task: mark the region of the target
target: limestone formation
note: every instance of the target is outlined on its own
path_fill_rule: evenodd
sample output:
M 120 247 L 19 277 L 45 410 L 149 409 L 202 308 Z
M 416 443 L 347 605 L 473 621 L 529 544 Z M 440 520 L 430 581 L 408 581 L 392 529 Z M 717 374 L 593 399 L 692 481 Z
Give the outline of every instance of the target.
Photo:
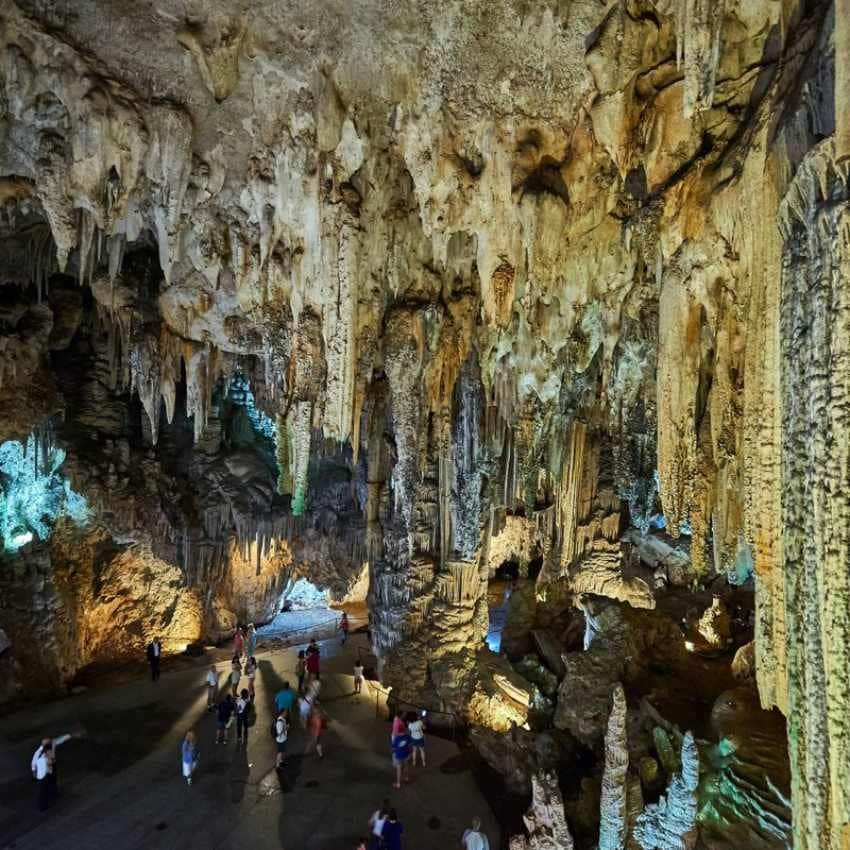
M 682 652 L 681 614 L 706 607 L 706 590 L 755 600 L 755 636 L 713 608 L 698 629 L 717 656 L 752 639 L 759 698 L 787 715 L 796 850 L 844 850 L 850 831 L 850 620 L 846 312 L 850 43 L 847 0 L 576 0 L 570 3 L 482 0 L 310 3 L 5 0 L 0 6 L 0 587 L 0 620 L 24 686 L 62 683 L 83 663 L 116 663 L 161 630 L 169 649 L 272 615 L 290 578 L 306 577 L 341 599 L 368 580 L 369 634 L 380 678 L 401 699 L 499 730 L 545 721 L 552 682 L 527 655 L 538 650 L 559 686 L 553 724 L 599 754 L 613 685 L 640 699 L 661 674 L 648 668 Z M 678 783 L 633 832 L 660 847 L 689 844 L 694 757 L 690 744 Z M 490 582 L 516 573 L 499 659 L 487 649 Z M 56 451 L 45 475 L 31 475 L 26 461 L 47 432 Z M 586 651 L 576 652 L 576 610 L 586 611 Z M 45 652 L 34 663 L 25 638 L 34 627 Z

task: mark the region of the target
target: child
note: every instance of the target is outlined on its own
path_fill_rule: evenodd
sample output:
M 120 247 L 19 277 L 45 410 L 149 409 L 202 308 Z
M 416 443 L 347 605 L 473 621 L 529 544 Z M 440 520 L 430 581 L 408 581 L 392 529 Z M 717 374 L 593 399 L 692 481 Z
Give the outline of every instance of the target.
M 215 710 L 215 703 L 217 694 L 218 676 L 216 670 L 215 665 L 211 664 L 206 678 L 207 688 L 207 710 L 211 712 Z
M 244 741 L 247 745 L 248 723 L 251 701 L 248 690 L 243 688 L 240 695 L 236 702 L 236 739 L 237 743 Z
M 250 656 L 246 664 L 245 670 L 248 680 L 248 691 L 251 702 L 254 702 L 255 692 L 255 679 L 257 668 L 257 663 L 255 657 Z
M 410 735 L 412 751 L 412 765 L 416 767 L 417 757 L 418 753 L 423 769 L 425 766 L 425 741 L 424 734 L 425 726 L 424 721 L 421 716 L 412 713 L 408 715 L 408 722 L 407 727 Z
M 219 704 L 217 708 L 217 730 L 216 743 L 227 743 L 227 730 L 232 722 L 233 712 L 235 707 L 233 699 L 230 693 L 227 693 L 225 697 Z
M 276 769 L 279 769 L 286 764 L 285 752 L 288 735 L 288 726 L 284 712 L 280 711 L 275 722 L 275 738 L 277 750 Z
M 364 667 L 360 658 L 358 658 L 354 667 L 354 693 L 357 694 L 361 693 L 363 678 Z
M 187 782 L 190 787 L 192 783 L 192 776 L 197 765 L 198 753 L 195 741 L 195 733 L 191 730 L 187 732 L 182 745 L 182 767 L 183 775 Z
M 238 656 L 234 656 L 232 663 L 232 671 L 230 675 L 231 692 L 234 699 L 236 698 L 238 691 L 238 687 L 241 677 L 242 667 Z

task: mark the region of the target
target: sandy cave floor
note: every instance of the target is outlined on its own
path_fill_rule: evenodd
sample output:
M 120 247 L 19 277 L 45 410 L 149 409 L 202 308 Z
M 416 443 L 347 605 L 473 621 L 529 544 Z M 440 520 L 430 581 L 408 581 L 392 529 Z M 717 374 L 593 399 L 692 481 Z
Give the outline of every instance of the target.
M 335 638 L 322 641 L 324 703 L 332 720 L 325 742 L 325 759 L 299 757 L 306 738 L 299 728 L 290 736 L 290 763 L 280 779 L 274 770 L 275 749 L 269 733 L 271 699 L 285 677 L 293 681 L 297 647 L 258 651 L 257 711 L 248 746 L 214 745 L 215 721 L 205 710 L 204 665 L 169 667 L 167 659 L 158 684 L 138 677 L 129 683 L 90 690 L 77 696 L 38 706 L 27 706 L 2 718 L 0 737 L 0 848 L 20 850 L 78 847 L 90 850 L 153 848 L 216 850 L 277 848 L 354 849 L 368 818 L 384 797 L 390 798 L 405 826 L 405 850 L 454 846 L 474 813 L 483 816 L 493 847 L 499 847 L 498 826 L 471 773 L 454 743 L 431 736 L 428 745 L 429 768 L 414 771 L 412 783 L 396 792 L 391 787 L 388 722 L 377 717 L 374 692 L 354 697 L 351 670 L 357 652 L 369 652 L 365 634 L 354 634 L 344 649 Z M 42 734 L 59 734 L 78 728 L 86 734 L 61 746 L 58 759 L 61 799 L 43 816 L 35 811 L 35 786 L 29 776 L 29 760 Z M 189 727 L 197 731 L 201 758 L 194 785 L 189 789 L 180 775 L 180 740 Z M 223 682 L 226 663 L 217 663 Z

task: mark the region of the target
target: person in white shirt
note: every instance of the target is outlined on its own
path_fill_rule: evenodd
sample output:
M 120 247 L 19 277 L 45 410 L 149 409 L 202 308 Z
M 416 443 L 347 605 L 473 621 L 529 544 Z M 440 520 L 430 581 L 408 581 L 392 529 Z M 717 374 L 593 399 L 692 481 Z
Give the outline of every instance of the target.
M 275 723 L 275 738 L 277 749 L 276 769 L 279 769 L 286 764 L 285 752 L 288 735 L 288 727 L 284 712 L 280 711 Z
M 478 816 L 472 819 L 472 825 L 470 829 L 465 830 L 462 837 L 462 844 L 465 850 L 491 850 L 487 836 L 481 830 L 481 820 Z
M 69 733 L 53 738 L 44 738 L 32 757 L 31 764 L 32 773 L 38 784 L 37 807 L 39 811 L 46 811 L 50 803 L 58 794 L 58 784 L 56 762 L 56 748 L 67 741 L 72 737 Z
M 210 712 L 215 710 L 218 682 L 218 676 L 214 663 L 210 667 L 206 677 L 207 691 L 208 689 L 207 700 L 207 708 Z
M 362 662 L 359 657 L 354 667 L 354 694 L 360 694 L 362 687 L 364 668 Z
M 381 808 L 373 813 L 369 820 L 369 825 L 371 834 L 370 839 L 369 850 L 380 850 L 383 846 L 382 833 L 385 821 L 387 820 L 391 806 L 389 799 L 384 799 L 383 803 Z
M 417 762 L 417 754 L 419 755 L 423 769 L 426 766 L 425 761 L 425 725 L 423 717 L 412 713 L 409 716 L 407 726 L 411 740 L 412 752 L 412 766 L 415 767 Z

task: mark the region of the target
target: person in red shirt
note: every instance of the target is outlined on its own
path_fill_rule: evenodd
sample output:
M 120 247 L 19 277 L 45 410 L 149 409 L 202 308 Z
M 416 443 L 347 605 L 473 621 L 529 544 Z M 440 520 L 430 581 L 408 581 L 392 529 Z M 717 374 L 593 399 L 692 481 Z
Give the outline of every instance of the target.
M 310 645 L 308 646 L 305 665 L 308 674 L 317 681 L 320 677 L 320 651 L 315 641 L 311 641 Z
M 343 612 L 341 620 L 339 626 L 342 636 L 341 640 L 341 644 L 344 645 L 348 639 L 349 629 L 350 628 L 347 613 Z

